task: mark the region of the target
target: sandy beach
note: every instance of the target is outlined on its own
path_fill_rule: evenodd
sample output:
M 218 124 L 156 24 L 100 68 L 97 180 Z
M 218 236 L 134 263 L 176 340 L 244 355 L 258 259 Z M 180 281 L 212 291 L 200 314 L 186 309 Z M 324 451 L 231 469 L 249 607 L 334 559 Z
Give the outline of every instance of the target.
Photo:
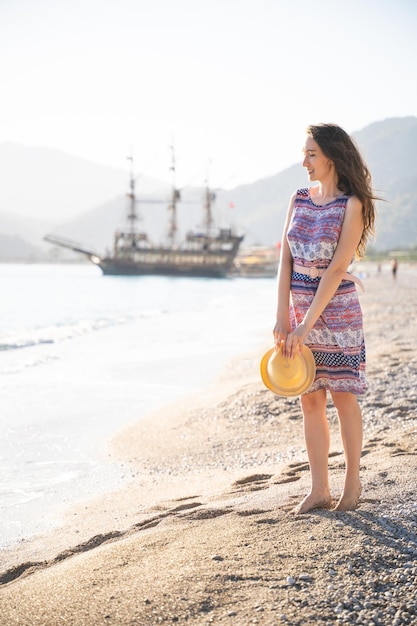
M 365 321 L 368 391 L 361 401 L 364 420 L 364 443 L 361 468 L 363 491 L 358 510 L 342 513 L 322 509 L 294 517 L 290 512 L 309 489 L 309 471 L 304 443 L 299 399 L 280 398 L 264 388 L 259 376 L 259 359 L 271 345 L 266 341 L 255 354 L 237 356 L 213 387 L 152 414 L 119 433 L 111 442 L 109 454 L 125 463 L 127 487 L 68 510 L 62 529 L 25 541 L 11 550 L 2 550 L 0 573 L 0 626 L 69 626 L 185 624 L 267 625 L 352 624 L 400 626 L 417 622 L 417 448 L 416 425 L 417 387 L 417 301 L 416 268 L 402 265 L 395 281 L 387 267 L 380 275 L 373 266 L 369 267 L 365 293 L 360 295 Z M 329 403 L 329 420 L 331 429 L 330 476 L 335 502 L 342 488 L 344 467 L 336 413 Z M 271 280 L 271 299 L 275 299 L 274 284 Z

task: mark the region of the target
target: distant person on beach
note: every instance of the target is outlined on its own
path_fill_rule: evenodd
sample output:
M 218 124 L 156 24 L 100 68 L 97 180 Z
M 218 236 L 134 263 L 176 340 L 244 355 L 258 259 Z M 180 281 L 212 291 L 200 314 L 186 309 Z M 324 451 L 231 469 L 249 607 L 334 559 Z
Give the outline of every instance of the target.
M 397 272 L 398 268 L 398 262 L 396 258 L 393 258 L 391 261 L 391 267 L 393 278 L 396 279 Z
M 326 414 L 327 390 L 337 410 L 346 463 L 344 487 L 335 509 L 339 511 L 353 510 L 357 507 L 361 492 L 359 471 L 362 446 L 362 416 L 357 397 L 365 392 L 365 349 L 362 314 L 355 283 L 358 279 L 346 271 L 355 255 L 363 255 L 367 240 L 373 231 L 375 215 L 375 199 L 371 186 L 371 175 L 354 142 L 344 130 L 335 124 L 320 124 L 307 127 L 303 165 L 307 169 L 308 180 L 318 185 L 300 189 L 292 195 L 284 228 L 278 276 L 278 300 L 276 322 L 273 332 L 276 347 L 282 346 L 283 354 L 291 359 L 304 343 L 312 350 L 316 365 L 316 376 L 310 388 L 300 396 L 304 422 L 304 433 L 311 474 L 311 490 L 293 512 L 302 513 L 318 508 L 332 508 L 328 478 L 329 430 Z

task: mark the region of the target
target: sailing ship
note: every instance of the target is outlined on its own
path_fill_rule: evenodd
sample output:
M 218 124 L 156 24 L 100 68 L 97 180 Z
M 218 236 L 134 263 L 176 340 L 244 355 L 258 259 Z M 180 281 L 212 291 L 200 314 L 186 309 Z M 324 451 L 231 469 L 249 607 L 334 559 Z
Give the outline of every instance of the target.
M 173 183 L 170 201 L 168 207 L 169 215 L 167 242 L 158 246 L 151 242 L 146 232 L 142 232 L 136 227 L 139 217 L 136 209 L 137 203 L 135 188 L 136 182 L 133 169 L 133 158 L 129 157 L 131 164 L 130 176 L 129 203 L 126 228 L 115 232 L 114 239 L 113 253 L 102 256 L 71 241 L 52 234 L 45 235 L 44 239 L 50 243 L 67 248 L 87 256 L 91 262 L 99 266 L 104 275 L 151 275 L 222 278 L 227 276 L 231 271 L 241 243 L 244 237 L 233 232 L 232 228 L 221 228 L 215 232 L 212 208 L 215 197 L 207 182 L 203 201 L 204 219 L 203 228 L 199 230 L 189 231 L 182 242 L 178 243 L 177 205 L 182 197 L 175 184 L 175 159 L 172 153 L 172 163 Z

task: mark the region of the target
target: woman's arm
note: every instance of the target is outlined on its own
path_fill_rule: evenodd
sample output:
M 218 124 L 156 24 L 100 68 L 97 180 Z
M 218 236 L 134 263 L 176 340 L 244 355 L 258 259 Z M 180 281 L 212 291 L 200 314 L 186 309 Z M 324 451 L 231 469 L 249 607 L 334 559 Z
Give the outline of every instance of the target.
M 335 293 L 354 255 L 361 237 L 363 229 L 362 204 L 357 197 L 353 196 L 348 199 L 344 220 L 339 240 L 332 260 L 321 279 L 313 301 L 302 322 L 294 331 L 288 335 L 285 348 L 285 353 L 292 357 L 299 348 Z
M 280 258 L 278 270 L 277 283 L 278 298 L 277 305 L 276 323 L 273 332 L 276 346 L 281 340 L 285 340 L 291 329 L 290 325 L 289 306 L 292 266 L 293 268 L 293 260 L 287 240 L 287 234 L 293 211 L 296 194 L 294 192 L 290 200 L 282 236 Z

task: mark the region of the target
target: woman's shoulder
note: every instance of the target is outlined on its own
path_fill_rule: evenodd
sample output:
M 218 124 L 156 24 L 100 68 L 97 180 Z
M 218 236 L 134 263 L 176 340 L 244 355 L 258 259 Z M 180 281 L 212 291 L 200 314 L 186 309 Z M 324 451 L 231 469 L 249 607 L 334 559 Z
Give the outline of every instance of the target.
M 358 211 L 362 211 L 362 203 L 360 199 L 355 195 L 349 195 L 351 196 L 346 196 L 347 200 L 347 209 L 358 212 Z
M 295 203 L 298 201 L 299 203 L 309 199 L 309 188 L 305 187 L 306 188 L 300 188 L 293 192 L 291 199 L 292 202 Z

